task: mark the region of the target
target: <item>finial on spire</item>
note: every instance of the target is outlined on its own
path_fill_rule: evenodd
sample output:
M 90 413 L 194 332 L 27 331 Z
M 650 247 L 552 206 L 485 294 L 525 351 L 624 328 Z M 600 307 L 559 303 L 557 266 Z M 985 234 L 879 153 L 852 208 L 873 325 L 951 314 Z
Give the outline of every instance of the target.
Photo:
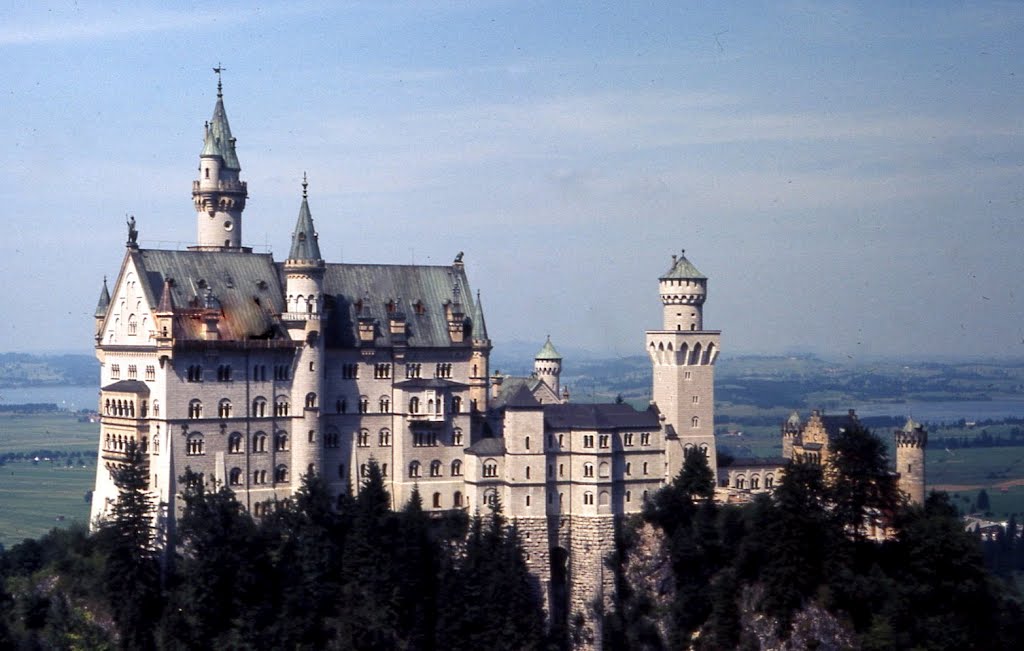
M 307 175 L 304 170 L 302 186 L 303 190 L 303 196 L 302 194 L 303 199 L 307 199 L 308 195 L 307 191 L 308 185 Z
M 217 90 L 217 95 L 218 99 L 222 99 L 222 82 L 221 75 L 222 71 L 227 70 L 218 62 L 217 66 L 213 68 L 213 72 L 217 75 L 218 79 Z

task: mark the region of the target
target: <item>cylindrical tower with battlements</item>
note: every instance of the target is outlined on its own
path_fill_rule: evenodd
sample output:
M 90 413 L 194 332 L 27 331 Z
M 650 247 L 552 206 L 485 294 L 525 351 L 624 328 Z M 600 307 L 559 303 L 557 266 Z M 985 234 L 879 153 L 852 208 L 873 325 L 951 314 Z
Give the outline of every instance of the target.
M 927 443 L 927 432 L 921 424 L 909 419 L 902 429 L 895 430 L 894 435 L 896 450 L 896 467 L 899 478 L 898 486 L 901 491 L 906 494 L 912 504 L 922 504 L 924 500 L 926 475 L 925 468 L 925 450 Z
M 684 252 L 678 256 L 672 255 L 673 261 L 669 272 L 659 278 L 660 295 L 663 305 L 663 329 L 679 331 L 701 331 L 703 327 L 703 305 L 706 299 L 707 279 L 687 260 Z

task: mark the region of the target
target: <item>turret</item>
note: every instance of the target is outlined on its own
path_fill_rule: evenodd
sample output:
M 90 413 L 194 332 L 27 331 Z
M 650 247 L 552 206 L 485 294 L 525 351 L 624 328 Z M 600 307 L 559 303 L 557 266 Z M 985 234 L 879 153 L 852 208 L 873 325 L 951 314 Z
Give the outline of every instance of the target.
M 102 339 L 102 329 L 110 303 L 111 299 L 107 284 L 107 280 L 105 276 L 95 312 L 96 328 L 95 338 L 98 344 Z
M 703 320 L 702 311 L 706 296 L 707 278 L 697 270 L 695 266 L 688 261 L 683 250 L 679 256 L 673 255 L 671 268 L 659 278 L 660 295 L 663 305 L 663 330 L 703 331 Z
M 193 182 L 192 194 L 197 216 L 197 245 L 190 248 L 202 250 L 241 250 L 241 219 L 247 196 L 247 184 L 239 179 L 240 166 L 235 147 L 236 140 L 232 135 L 224 107 L 221 82 L 219 78 L 220 68 L 215 68 L 218 75 L 218 85 L 217 100 L 211 120 L 205 124 L 204 142 L 199 161 L 199 179 Z
M 316 233 L 308 203 L 308 182 L 304 173 L 302 185 L 302 199 L 288 258 L 284 264 L 287 310 L 281 317 L 293 341 L 302 342 L 297 349 L 292 381 L 292 402 L 303 406 L 301 419 L 295 422 L 293 436 L 291 481 L 293 490 L 300 488 L 302 475 L 321 472 L 322 450 L 320 418 L 324 386 L 325 342 L 322 334 L 324 261 L 321 256 Z
M 783 425 L 782 430 L 782 456 L 786 459 L 793 459 L 793 450 L 794 442 L 801 430 L 802 426 L 801 420 L 798 412 L 793 411 Z
M 927 445 L 927 432 L 921 424 L 908 419 L 903 428 L 894 431 L 894 437 L 896 452 L 896 469 L 899 476 L 898 483 L 899 489 L 906 494 L 910 502 L 914 504 L 923 504 L 925 493 L 925 449 Z
M 535 357 L 534 364 L 534 373 L 537 378 L 543 380 L 557 397 L 559 393 L 559 380 L 562 364 L 562 357 L 553 346 L 549 335 L 545 343 Z

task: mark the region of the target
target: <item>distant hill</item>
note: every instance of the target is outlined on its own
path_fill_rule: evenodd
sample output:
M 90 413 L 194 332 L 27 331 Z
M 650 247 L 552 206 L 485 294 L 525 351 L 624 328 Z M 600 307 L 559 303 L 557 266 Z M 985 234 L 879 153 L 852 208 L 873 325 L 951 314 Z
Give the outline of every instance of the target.
M 55 355 L 43 355 L 20 353 L 0 353 L 0 388 L 8 388 L 42 386 L 87 386 L 97 384 L 99 375 L 99 364 L 95 357 L 88 355 L 71 354 Z

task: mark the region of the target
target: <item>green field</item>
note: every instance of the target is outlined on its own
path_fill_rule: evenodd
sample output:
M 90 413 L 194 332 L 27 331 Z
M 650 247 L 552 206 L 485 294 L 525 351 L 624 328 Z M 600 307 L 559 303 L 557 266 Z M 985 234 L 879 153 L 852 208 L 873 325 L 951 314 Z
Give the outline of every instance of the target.
M 66 458 L 52 461 L 12 461 L 0 467 L 0 545 L 9 546 L 27 537 L 36 538 L 55 526 L 68 526 L 72 521 L 88 522 L 89 506 L 83 496 L 92 489 L 95 479 L 95 457 L 85 457 L 86 467 L 66 468 Z M 76 415 L 64 412 L 28 415 L 0 413 L 0 454 L 44 450 L 80 453 L 95 453 L 97 444 L 99 428 L 97 423 L 79 422 Z

